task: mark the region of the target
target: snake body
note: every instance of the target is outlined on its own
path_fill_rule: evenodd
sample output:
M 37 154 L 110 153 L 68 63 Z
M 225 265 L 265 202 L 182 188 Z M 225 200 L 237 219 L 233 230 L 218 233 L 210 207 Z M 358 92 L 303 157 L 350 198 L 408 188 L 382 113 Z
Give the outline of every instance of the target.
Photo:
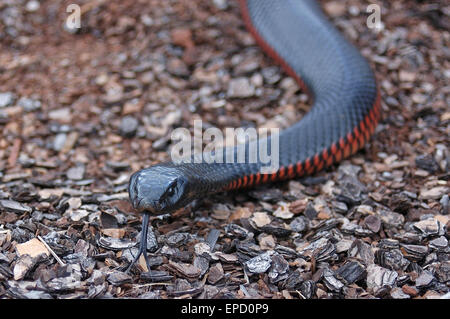
M 129 192 L 131 202 L 136 209 L 144 214 L 143 228 L 147 227 L 149 214 L 168 213 L 186 205 L 190 202 L 216 192 L 238 189 L 312 174 L 353 154 L 365 144 L 373 133 L 380 118 L 380 96 L 374 75 L 368 63 L 355 47 L 347 41 L 327 19 L 316 2 L 312 0 L 239 0 L 243 18 L 248 29 L 265 52 L 281 65 L 286 72 L 305 90 L 314 98 L 312 109 L 298 122 L 279 133 L 279 168 L 271 173 L 261 173 L 262 162 L 249 162 L 247 154 L 244 162 L 235 163 L 176 163 L 170 162 L 158 164 L 134 173 L 130 179 Z M 145 240 L 141 240 L 141 252 L 146 256 Z M 244 145 L 248 150 L 257 140 Z M 223 157 L 231 150 L 224 148 Z M 271 145 L 269 136 L 266 145 Z

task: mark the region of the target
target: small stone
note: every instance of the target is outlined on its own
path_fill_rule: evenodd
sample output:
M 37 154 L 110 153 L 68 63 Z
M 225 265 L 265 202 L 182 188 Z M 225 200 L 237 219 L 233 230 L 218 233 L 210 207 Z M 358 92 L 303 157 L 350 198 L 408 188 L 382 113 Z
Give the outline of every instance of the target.
M 228 254 L 217 251 L 214 254 L 221 262 L 226 263 L 230 263 L 232 264 L 238 262 L 238 258 L 236 255 L 232 254 Z
M 20 214 L 26 213 L 30 213 L 32 210 L 32 208 L 16 201 L 12 200 L 0 200 L 0 211 L 12 212 Z
M 407 245 L 402 245 L 400 249 L 401 249 L 403 255 L 408 259 L 416 262 L 420 261 L 425 257 L 428 252 L 428 247 L 420 245 L 415 245 L 409 244 Z
M 252 258 L 244 263 L 249 272 L 257 274 L 266 272 L 270 267 L 272 262 L 271 256 L 273 255 L 273 251 L 269 251 Z
M 433 290 L 428 290 L 423 296 L 423 298 L 428 299 L 439 299 L 443 298 L 440 296 L 442 295 L 437 292 Z
M 275 248 L 276 245 L 274 237 L 271 235 L 263 235 L 262 233 L 262 236 L 259 236 L 258 239 L 261 249 L 266 250 Z
M 330 241 L 327 240 L 324 246 L 318 248 L 313 251 L 313 255 L 316 261 L 319 262 L 326 261 L 332 259 L 336 259 L 337 256 L 334 244 Z
M 261 74 L 260 73 L 256 73 L 254 74 L 253 74 L 250 80 L 252 85 L 253 84 L 256 87 L 261 87 L 263 84 L 263 78 Z
M 176 76 L 184 77 L 189 75 L 189 71 L 186 65 L 181 59 L 176 58 L 172 58 L 168 60 L 167 65 L 167 71 L 172 74 Z
M 147 234 L 147 251 L 151 252 L 155 252 L 159 247 L 158 241 L 153 228 L 152 226 L 149 226 Z M 141 231 L 136 238 L 138 243 L 142 240 L 141 235 L 142 237 L 142 231 Z
M 356 239 L 352 244 L 349 250 L 348 251 L 348 256 L 351 257 L 356 258 L 363 262 L 363 264 L 367 266 L 373 264 L 374 262 L 375 256 L 373 251 L 370 245 L 359 239 Z
M 299 290 L 300 290 L 302 296 L 306 299 L 310 299 L 313 297 L 317 290 L 317 287 L 314 281 L 312 280 L 305 280 L 301 285 Z
M 248 74 L 258 69 L 259 65 L 259 61 L 252 56 L 247 56 L 249 57 L 246 57 L 236 65 L 234 69 L 235 73 L 235 75 L 239 75 Z M 263 80 L 261 75 L 261 82 Z M 236 56 L 239 57 L 241 56 Z
M 113 285 L 116 286 L 120 286 L 127 283 L 131 283 L 132 279 L 130 275 L 129 275 L 124 272 L 119 271 L 115 271 L 107 276 L 106 279 L 109 282 Z
M 219 281 L 224 277 L 224 272 L 221 263 L 217 263 L 209 269 L 208 282 L 212 284 L 216 284 Z
M 195 256 L 193 261 L 193 265 L 199 269 L 200 269 L 200 276 L 202 276 L 209 270 L 209 266 L 210 260 L 208 257 L 196 256 Z M 213 276 L 214 278 L 214 275 Z
M 202 242 L 200 242 L 194 245 L 194 251 L 197 256 L 203 256 L 209 258 L 211 257 L 211 248 L 208 243 Z
M 430 241 L 429 244 L 430 247 L 435 249 L 438 250 L 443 250 L 447 248 L 448 246 L 448 240 L 443 236 L 441 236 L 437 238 Z
M 13 271 L 14 276 L 14 280 L 20 280 L 24 278 L 34 267 L 38 262 L 44 258 L 45 258 L 46 254 L 40 254 L 34 257 L 33 257 L 28 254 L 25 254 L 20 256 L 15 265 Z
M 309 200 L 305 198 L 305 199 L 296 200 L 296 201 L 290 203 L 289 208 L 289 209 L 292 213 L 296 215 L 303 212 L 306 208 L 309 201 Z
M 273 214 L 276 218 L 277 217 L 284 219 L 289 219 L 293 217 L 294 215 L 289 209 L 289 204 L 282 202 L 279 207 Z
M 322 279 L 327 288 L 333 291 L 339 292 L 344 286 L 344 284 L 339 280 L 335 277 L 335 275 L 330 269 L 326 268 L 323 273 L 323 279 Z
M 68 153 L 71 149 L 72 150 L 76 143 L 78 139 L 78 135 L 79 136 L 77 132 L 72 132 L 67 135 L 61 148 L 57 149 L 64 153 Z
M 411 198 L 411 196 L 417 196 L 413 193 L 409 194 L 406 192 L 400 192 L 402 193 L 392 195 L 392 196 L 389 201 L 389 206 L 393 211 L 404 214 L 408 213 L 412 205 Z
M 304 214 L 308 219 L 312 220 L 317 217 L 318 213 L 315 209 L 312 203 L 310 201 L 307 206 L 304 212 Z
M 428 200 L 431 199 L 437 200 L 449 192 L 449 188 L 445 186 L 438 186 L 431 189 L 422 189 L 420 192 L 419 198 Z
M 51 120 L 53 120 L 58 121 L 63 123 L 67 123 L 71 122 L 71 113 L 70 108 L 59 108 L 61 109 L 56 109 L 49 112 L 48 115 Z
M 215 249 L 216 244 L 219 238 L 221 232 L 217 229 L 212 228 L 209 232 L 206 239 L 206 243 L 211 247 L 211 251 L 212 253 Z
M 349 250 L 354 240 L 342 239 L 335 244 L 336 248 L 336 253 L 339 253 L 344 252 Z
M 0 108 L 6 107 L 14 103 L 15 96 L 14 95 L 12 92 L 7 92 L 3 93 L 0 93 Z
M 56 135 L 53 142 L 53 149 L 56 151 L 61 151 L 66 143 L 67 135 L 66 133 L 60 133 Z
M 417 222 L 413 224 L 413 227 L 422 233 L 423 236 L 428 236 L 443 235 L 444 233 L 443 227 L 438 220 L 431 218 Z
M 287 278 L 288 276 L 289 264 L 282 255 L 278 254 L 274 254 L 272 257 L 272 263 L 269 271 L 268 274 L 269 279 L 271 283 L 276 283 Z
M 431 285 L 432 281 L 434 280 L 434 276 L 429 272 L 427 271 L 423 271 L 421 275 L 416 279 L 416 287 L 420 289 L 423 288 L 425 288 Z
M 405 218 L 404 216 L 398 213 L 384 209 L 379 209 L 378 214 L 383 224 L 386 228 L 399 228 L 403 226 Z
M 435 275 L 439 282 L 444 283 L 450 281 L 450 261 L 444 261 L 435 268 Z
M 411 296 L 403 292 L 404 291 L 400 288 L 396 287 L 391 290 L 390 295 L 393 299 L 409 299 L 410 297 Z
M 152 282 L 158 282 L 169 281 L 173 279 L 173 276 L 168 273 L 169 272 L 163 271 L 153 270 L 150 272 L 145 272 L 141 273 L 140 278 L 145 281 Z
M 364 265 L 359 262 L 355 261 L 350 261 L 345 264 L 339 268 L 337 270 L 335 273 L 338 279 L 340 279 L 346 283 L 348 285 L 358 281 L 366 277 L 366 273 L 367 275 Z
M 254 198 L 265 202 L 278 202 L 282 199 L 283 195 L 283 193 L 278 189 L 272 188 L 267 189 L 255 190 L 249 192 L 249 195 Z
M 201 269 L 193 265 L 185 263 L 182 263 L 174 262 L 170 260 L 169 263 L 169 267 L 171 268 L 184 277 L 189 278 L 197 278 L 199 277 L 201 273 Z
M 176 29 L 175 29 L 171 32 L 171 36 L 173 44 L 187 48 L 193 47 L 194 45 L 193 41 L 192 40 L 192 34 L 191 30 L 187 29 L 180 28 Z
M 141 15 L 140 19 L 142 23 L 146 26 L 148 26 L 148 27 L 153 25 L 154 24 L 154 20 L 152 19 L 150 15 L 146 14 L 142 14 L 144 15 Z
M 22 107 L 25 111 L 30 112 L 35 111 L 41 108 L 42 105 L 40 101 L 38 100 L 22 97 L 17 102 L 18 105 Z
M 397 280 L 398 276 L 397 272 L 391 271 L 387 269 L 371 263 L 367 269 L 367 279 L 366 281 L 368 290 L 370 290 L 376 293 L 381 289 L 386 287 L 390 289 L 394 286 Z
M 129 240 L 116 238 L 108 237 L 100 237 L 97 241 L 98 245 L 106 249 L 111 250 L 119 250 L 128 249 L 136 245 L 136 243 Z
M 368 215 L 364 220 L 364 225 L 373 232 L 376 233 L 380 230 L 381 226 L 381 221 L 379 217 L 375 215 Z
M 274 84 L 278 82 L 281 79 L 280 70 L 278 67 L 269 67 L 262 69 L 262 71 L 261 72 L 263 76 L 265 81 L 269 84 Z
M 67 178 L 71 179 L 72 180 L 82 180 L 84 175 L 85 170 L 85 166 L 83 165 L 78 165 L 74 167 L 68 169 L 66 174 Z
M 432 174 L 433 174 L 439 170 L 439 166 L 433 156 L 429 155 L 420 155 L 415 158 L 415 163 L 418 168 L 425 170 Z
M 33 12 L 37 11 L 40 7 L 40 3 L 39 2 L 35 0 L 31 0 L 26 3 L 25 9 L 29 12 Z
M 399 248 L 399 242 L 398 240 L 386 238 L 387 239 L 381 239 L 378 244 L 379 247 L 385 249 L 394 249 Z
M 126 116 L 122 119 L 119 130 L 121 135 L 128 138 L 133 137 L 136 133 L 139 124 L 136 118 L 135 118 L 131 116 Z
M 292 290 L 299 289 L 300 285 L 304 282 L 304 278 L 303 278 L 299 269 L 297 269 L 295 270 L 289 274 L 285 281 L 283 285 L 283 288 L 290 290 Z
M 212 208 L 213 213 L 211 214 L 211 218 L 212 217 L 219 220 L 228 220 L 228 219 L 230 216 L 231 212 L 227 205 L 226 205 L 219 203 L 217 204 L 215 204 Z
M 67 202 L 69 205 L 69 210 L 75 210 L 81 207 L 82 203 L 82 202 L 81 198 L 77 197 L 71 197 Z
M 231 80 L 228 86 L 228 90 L 227 93 L 228 97 L 233 98 L 247 98 L 252 96 L 255 94 L 255 90 L 247 78 L 237 78 Z
M 357 212 L 362 214 L 365 215 L 369 215 L 374 214 L 374 211 L 372 207 L 368 205 L 359 205 L 356 209 Z
M 228 0 L 213 0 L 213 2 L 214 6 L 220 10 L 226 10 L 228 7 Z
M 388 250 L 380 249 L 381 250 L 377 251 L 377 256 L 379 260 L 379 264 L 382 266 L 391 270 L 406 270 L 410 263 L 407 259 L 405 259 L 403 255 L 399 249 L 392 249 Z
M 71 220 L 77 222 L 88 216 L 90 213 L 89 211 L 82 209 L 75 209 L 77 210 L 72 210 L 69 212 L 69 216 Z
M 177 247 L 181 246 L 185 244 L 189 238 L 189 234 L 187 233 L 175 233 L 168 236 L 168 238 L 166 240 L 167 245 L 171 247 Z
M 80 281 L 82 276 L 81 272 L 81 268 L 79 264 L 71 264 L 66 266 L 59 272 L 63 275 L 60 277 L 54 278 L 45 283 L 45 285 L 49 292 L 64 292 L 71 291 L 82 288 L 82 284 Z
M 399 76 L 399 80 L 403 82 L 414 82 L 416 78 L 416 74 L 415 72 L 411 72 L 404 70 L 400 70 L 398 76 Z
M 292 221 L 289 225 L 291 229 L 295 232 L 300 233 L 306 230 L 307 226 L 307 224 L 304 216 L 299 216 L 292 220 Z
M 446 215 L 449 214 L 449 210 L 450 204 L 449 206 L 450 199 L 449 201 L 449 196 L 450 195 L 446 194 L 444 195 L 443 195 L 440 201 L 440 203 L 442 207 L 442 214 Z
M 333 208 L 335 212 L 343 214 L 347 212 L 348 210 L 348 209 L 347 205 L 343 202 L 336 201 L 332 201 L 331 203 L 332 207 Z
M 243 227 L 233 223 L 225 226 L 225 230 L 227 234 L 237 238 L 244 239 L 249 235 L 249 231 Z

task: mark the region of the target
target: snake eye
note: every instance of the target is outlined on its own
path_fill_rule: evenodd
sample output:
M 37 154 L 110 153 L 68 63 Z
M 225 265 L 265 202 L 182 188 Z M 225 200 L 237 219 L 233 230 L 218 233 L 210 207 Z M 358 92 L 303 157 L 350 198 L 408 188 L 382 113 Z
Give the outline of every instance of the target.
M 165 198 L 169 198 L 175 194 L 177 185 L 176 181 L 174 181 L 174 182 L 170 184 L 162 197 Z
M 174 195 L 175 191 L 175 186 L 177 185 L 171 185 L 167 191 L 167 196 L 170 196 Z

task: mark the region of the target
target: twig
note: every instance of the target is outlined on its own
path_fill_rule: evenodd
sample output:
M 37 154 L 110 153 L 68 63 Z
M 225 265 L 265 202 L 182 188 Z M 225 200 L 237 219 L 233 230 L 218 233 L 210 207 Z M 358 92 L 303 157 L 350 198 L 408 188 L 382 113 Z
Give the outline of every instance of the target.
M 44 245 L 50 252 L 57 261 L 61 266 L 65 266 L 65 264 L 56 254 L 45 241 L 44 241 L 42 237 L 38 235 L 37 237 Z

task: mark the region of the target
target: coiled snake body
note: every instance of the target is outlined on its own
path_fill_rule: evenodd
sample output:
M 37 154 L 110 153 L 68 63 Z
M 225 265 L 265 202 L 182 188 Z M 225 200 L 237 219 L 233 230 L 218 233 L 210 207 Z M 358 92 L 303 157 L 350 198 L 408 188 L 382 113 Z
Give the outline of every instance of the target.
M 286 72 L 296 80 L 298 84 L 312 95 L 314 99 L 313 107 L 303 119 L 279 134 L 279 169 L 269 174 L 261 173 L 262 163 L 248 161 L 237 163 L 163 163 L 135 172 L 130 179 L 129 188 L 130 200 L 135 209 L 143 213 L 143 231 L 139 253 L 128 269 L 135 263 L 140 254 L 144 254 L 147 264 L 146 241 L 149 214 L 168 213 L 186 205 L 194 200 L 216 192 L 231 190 L 312 174 L 349 156 L 362 147 L 374 131 L 380 117 L 380 97 L 372 70 L 356 48 L 347 41 L 324 16 L 318 4 L 311 0 L 240 0 L 241 11 L 247 27 L 264 50 L 281 65 Z

